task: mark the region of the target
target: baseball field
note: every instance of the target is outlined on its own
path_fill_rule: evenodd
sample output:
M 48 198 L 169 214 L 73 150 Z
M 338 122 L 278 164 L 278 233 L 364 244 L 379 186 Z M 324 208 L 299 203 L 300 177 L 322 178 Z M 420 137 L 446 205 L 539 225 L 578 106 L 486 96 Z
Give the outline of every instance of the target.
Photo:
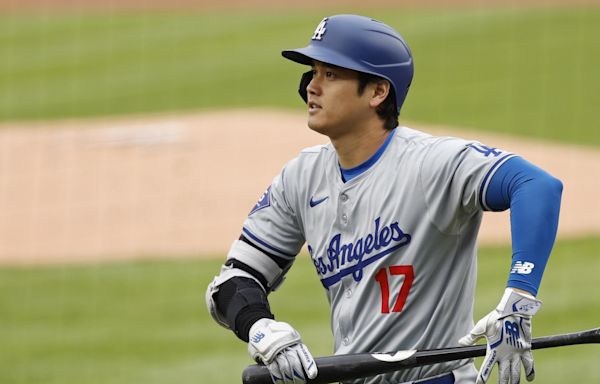
M 267 1 L 241 2 L 164 2 L 84 3 L 27 0 L 0 4 L 0 383 L 239 383 L 242 369 L 251 362 L 244 343 L 211 321 L 204 304 L 204 289 L 217 271 L 247 212 L 279 169 L 303 147 L 326 141 L 305 127 L 304 107 L 296 93 L 301 68 L 280 58 L 281 49 L 305 45 L 316 24 L 329 13 L 362 13 L 396 26 L 410 44 L 415 58 L 415 77 L 400 123 L 438 134 L 461 134 L 523 155 L 562 179 L 565 187 L 558 238 L 539 293 L 544 305 L 533 321 L 534 337 L 600 327 L 597 276 L 600 272 L 600 204 L 596 196 L 600 183 L 595 176 L 600 168 L 600 71 L 600 5 L 589 2 L 544 5 L 542 1 L 487 5 L 466 1 L 425 1 L 421 5 L 371 1 L 368 8 L 358 2 L 331 2 L 325 7 L 314 1 L 290 8 Z M 315 355 L 331 355 L 332 343 L 326 298 L 307 254 L 300 254 L 283 287 L 271 296 L 274 313 L 297 328 Z M 510 256 L 508 214 L 488 215 L 482 228 L 475 316 L 480 318 L 498 302 L 507 276 Z M 538 383 L 600 383 L 599 346 L 576 346 L 534 352 Z

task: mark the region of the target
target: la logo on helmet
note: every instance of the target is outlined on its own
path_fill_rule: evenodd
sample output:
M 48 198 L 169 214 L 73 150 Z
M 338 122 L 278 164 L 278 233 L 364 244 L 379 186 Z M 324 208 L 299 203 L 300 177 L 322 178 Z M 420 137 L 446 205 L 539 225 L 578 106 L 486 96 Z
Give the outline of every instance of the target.
M 319 24 L 314 32 L 313 37 L 312 35 L 312 40 L 322 40 L 322 37 L 326 30 L 326 23 L 328 18 L 326 16 Z

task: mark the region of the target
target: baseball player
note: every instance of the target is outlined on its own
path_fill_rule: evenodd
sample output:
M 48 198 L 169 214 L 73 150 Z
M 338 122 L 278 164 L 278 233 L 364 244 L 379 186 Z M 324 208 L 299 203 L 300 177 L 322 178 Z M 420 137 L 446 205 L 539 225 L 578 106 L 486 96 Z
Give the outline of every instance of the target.
M 268 294 L 278 288 L 305 242 L 330 304 L 335 354 L 438 348 L 471 344 L 485 337 L 489 349 L 479 373 L 471 360 L 443 363 L 350 381 L 354 383 L 460 383 L 485 383 L 497 363 L 500 383 L 519 383 L 522 366 L 527 380 L 533 380 L 535 372 L 531 352 L 531 320 L 542 304 L 535 298 L 556 234 L 562 187 L 561 182 L 517 155 L 478 142 L 448 137 L 437 137 L 398 125 L 398 117 L 413 77 L 413 59 L 408 45 L 394 29 L 376 20 L 356 15 L 334 15 L 321 20 L 305 48 L 282 51 L 283 57 L 311 67 L 301 78 L 299 93 L 308 106 L 308 127 L 330 138 L 330 144 L 305 149 L 281 170 L 245 220 L 240 238 L 233 243 L 219 275 L 209 285 L 206 295 L 208 309 L 216 321 L 247 342 L 250 356 L 268 367 L 274 383 L 303 383 L 319 374 L 313 358 L 297 332 L 289 323 L 276 320 L 269 307 Z M 511 209 L 512 262 L 507 261 L 508 281 L 497 307 L 473 326 L 473 309 L 476 274 L 476 239 L 483 211 L 499 211 Z

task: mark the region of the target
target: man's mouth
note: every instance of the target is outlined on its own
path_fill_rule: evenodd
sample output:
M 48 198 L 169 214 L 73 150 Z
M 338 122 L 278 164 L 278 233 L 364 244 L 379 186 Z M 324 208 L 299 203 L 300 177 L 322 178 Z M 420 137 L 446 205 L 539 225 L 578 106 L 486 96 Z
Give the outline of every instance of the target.
M 315 111 L 319 109 L 322 109 L 322 107 L 318 104 L 314 102 L 308 102 L 308 105 L 309 111 Z

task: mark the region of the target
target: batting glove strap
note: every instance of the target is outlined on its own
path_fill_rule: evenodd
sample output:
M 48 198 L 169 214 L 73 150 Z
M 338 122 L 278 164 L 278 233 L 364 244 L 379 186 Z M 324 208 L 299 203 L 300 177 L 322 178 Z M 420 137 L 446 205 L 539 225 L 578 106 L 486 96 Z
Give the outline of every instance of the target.
M 526 316 L 530 317 L 536 314 L 539 309 L 541 308 L 542 302 L 530 295 L 515 291 L 509 288 L 507 288 L 496 309 L 496 311 L 500 314 L 500 318 L 512 315 Z

